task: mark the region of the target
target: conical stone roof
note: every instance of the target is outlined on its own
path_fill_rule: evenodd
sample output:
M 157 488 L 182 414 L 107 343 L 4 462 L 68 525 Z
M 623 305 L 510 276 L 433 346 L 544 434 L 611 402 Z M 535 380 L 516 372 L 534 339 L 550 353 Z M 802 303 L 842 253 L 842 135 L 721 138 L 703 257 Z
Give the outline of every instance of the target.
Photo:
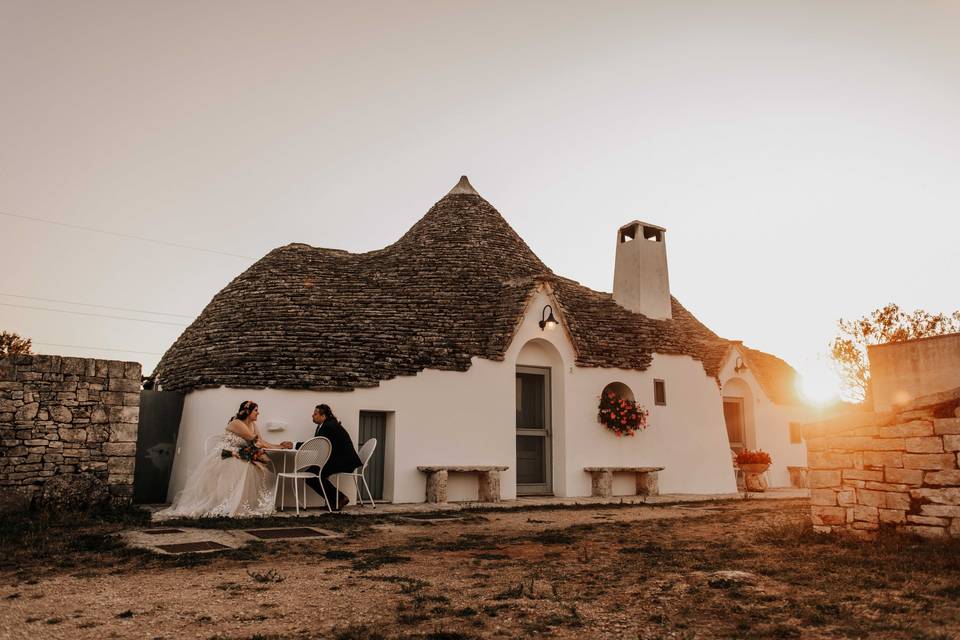
M 412 375 L 425 369 L 467 371 L 474 356 L 501 361 L 528 300 L 540 283 L 548 283 L 556 295 L 581 366 L 646 369 L 654 352 L 685 353 L 707 361 L 706 352 L 722 341 L 673 300 L 674 320 L 657 321 L 626 310 L 613 301 L 611 294 L 596 292 L 555 274 L 547 268 L 493 207 L 464 178 L 397 242 L 383 249 L 361 254 L 294 243 L 271 251 L 220 291 L 162 358 L 155 371 L 164 389 L 179 391 L 216 386 L 346 390 L 372 386 L 399 375 Z

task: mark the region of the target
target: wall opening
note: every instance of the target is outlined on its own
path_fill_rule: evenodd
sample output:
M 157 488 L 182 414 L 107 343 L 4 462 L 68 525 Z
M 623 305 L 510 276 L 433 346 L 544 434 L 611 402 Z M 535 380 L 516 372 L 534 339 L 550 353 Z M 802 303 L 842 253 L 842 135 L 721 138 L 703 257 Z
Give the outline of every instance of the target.
M 517 493 L 527 495 L 549 495 L 552 491 L 552 445 L 551 441 L 552 419 L 551 368 L 516 366 L 516 453 Z
M 518 495 L 525 493 L 541 493 L 565 495 L 566 487 L 564 416 L 564 362 L 555 345 L 541 338 L 535 338 L 524 344 L 517 357 L 516 370 L 518 382 L 517 427 L 516 431 L 514 469 Z M 544 415 L 540 420 L 540 410 L 531 411 L 529 402 L 536 402 L 541 386 L 544 393 L 542 411 Z M 537 468 L 540 464 L 544 464 L 545 478 L 540 473 L 536 479 L 547 481 L 530 482 L 535 479 L 526 472 Z M 532 458 L 522 462 L 519 458 Z
M 664 406 L 667 404 L 665 384 L 665 381 L 661 379 L 654 379 L 654 404 L 660 406 Z
M 624 383 L 617 381 L 610 383 L 603 388 L 601 395 L 601 397 L 611 391 L 615 393 L 619 398 L 626 399 L 633 401 L 635 400 L 634 392 Z
M 748 384 L 741 378 L 731 378 L 724 383 L 722 396 L 724 417 L 731 449 L 738 451 L 742 449 L 756 449 L 757 443 L 753 395 Z
M 390 501 L 393 494 L 393 435 L 389 425 L 394 412 L 378 411 L 360 411 L 359 433 L 357 440 L 357 450 L 361 449 L 364 443 L 371 438 L 376 438 L 377 445 L 363 474 L 374 500 L 383 500 Z M 368 497 L 364 490 L 364 498 Z
M 723 398 L 723 409 L 729 444 L 731 449 L 738 452 L 747 448 L 746 439 L 746 428 L 744 415 L 743 398 Z
M 801 423 L 797 422 L 789 422 L 789 435 L 791 444 L 802 444 L 802 438 Z
M 663 229 L 654 226 L 637 223 L 632 223 L 619 228 L 619 242 L 624 243 L 632 241 L 637 238 L 640 233 L 644 239 L 654 242 L 663 242 Z

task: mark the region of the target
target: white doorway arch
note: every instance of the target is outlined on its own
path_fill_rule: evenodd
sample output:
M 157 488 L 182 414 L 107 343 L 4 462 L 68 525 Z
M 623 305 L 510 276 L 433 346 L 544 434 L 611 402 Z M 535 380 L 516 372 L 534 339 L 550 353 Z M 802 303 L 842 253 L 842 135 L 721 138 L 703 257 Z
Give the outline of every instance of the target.
M 746 449 L 757 449 L 757 441 L 754 406 L 755 402 L 751 388 L 746 381 L 738 377 L 728 379 L 724 384 L 722 392 L 724 418 L 731 449 L 735 451 Z
M 534 338 L 525 343 L 519 352 L 516 363 L 516 429 L 515 450 L 517 495 L 564 495 L 565 488 L 564 439 L 564 362 L 556 346 L 546 339 Z

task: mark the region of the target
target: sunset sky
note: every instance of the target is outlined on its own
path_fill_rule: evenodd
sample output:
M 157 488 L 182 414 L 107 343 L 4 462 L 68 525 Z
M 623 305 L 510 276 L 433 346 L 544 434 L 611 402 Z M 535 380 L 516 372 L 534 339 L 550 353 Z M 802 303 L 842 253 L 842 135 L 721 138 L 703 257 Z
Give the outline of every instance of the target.
M 683 304 L 718 334 L 778 355 L 798 368 L 817 397 L 836 387 L 825 355 L 839 317 L 858 317 L 893 300 L 908 309 L 955 311 L 960 270 L 960 2 L 403 2 L 381 3 L 265 2 L 57 2 L 0 0 L 0 328 L 32 337 L 37 352 L 138 360 L 148 372 L 187 324 L 232 278 L 273 248 L 293 241 L 363 252 L 394 242 L 465 174 L 550 268 L 597 290 L 611 290 L 616 229 L 635 218 L 666 227 L 671 290 Z

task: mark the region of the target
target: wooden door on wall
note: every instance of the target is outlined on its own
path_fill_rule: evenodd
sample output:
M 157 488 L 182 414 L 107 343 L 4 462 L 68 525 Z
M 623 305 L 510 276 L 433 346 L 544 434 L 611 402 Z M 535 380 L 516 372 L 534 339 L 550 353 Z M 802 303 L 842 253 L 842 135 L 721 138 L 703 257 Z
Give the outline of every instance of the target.
M 729 443 L 731 449 L 738 452 L 746 448 L 743 398 L 723 398 L 723 409 Z
M 516 429 L 517 491 L 518 495 L 543 495 L 552 493 L 551 450 L 551 398 L 550 369 L 518 366 L 516 372 Z
M 363 474 L 375 500 L 383 500 L 383 493 L 386 435 L 386 412 L 360 411 L 358 449 L 370 438 L 376 438 L 377 442 L 376 448 Z

